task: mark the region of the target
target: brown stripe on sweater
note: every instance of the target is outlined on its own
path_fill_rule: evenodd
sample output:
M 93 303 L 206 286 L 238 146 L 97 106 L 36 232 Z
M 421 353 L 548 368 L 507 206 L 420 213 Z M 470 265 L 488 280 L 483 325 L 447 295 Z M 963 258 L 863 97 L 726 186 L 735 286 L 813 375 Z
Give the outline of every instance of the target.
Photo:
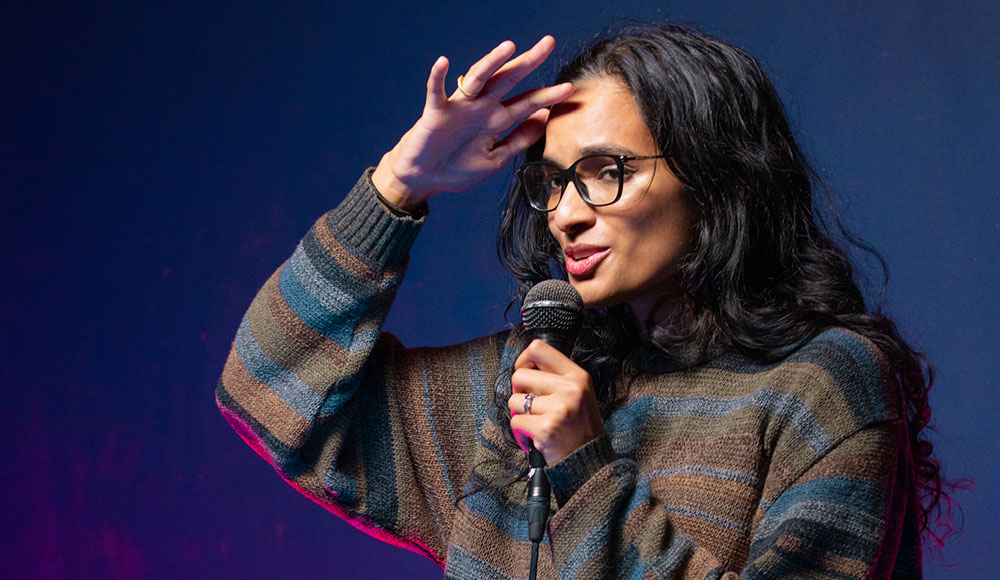
M 810 561 L 821 562 L 821 567 L 829 577 L 839 573 L 844 576 L 861 579 L 866 577 L 871 564 L 831 552 L 820 546 L 817 546 L 798 536 L 783 533 L 775 542 L 775 549 L 784 550 L 791 553 L 801 555 L 804 560 Z
M 651 502 L 645 502 L 634 509 L 622 525 L 622 537 L 624 541 L 633 543 L 638 550 L 642 560 L 647 563 L 661 555 L 668 540 L 680 532 L 688 533 L 678 525 L 674 517 L 668 514 L 661 506 Z M 695 578 L 702 580 L 707 577 L 708 573 L 720 565 L 719 559 L 707 550 L 698 548 L 692 557 L 675 577 L 680 578 Z
M 300 446 L 303 434 L 311 428 L 310 423 L 295 412 L 273 390 L 250 375 L 240 361 L 235 348 L 232 348 L 222 374 L 222 381 L 228 394 L 259 423 L 265 426 L 272 435 L 288 447 Z
M 748 532 L 753 512 L 740 512 L 738 506 L 750 507 L 754 505 L 758 494 L 757 490 L 743 485 L 714 478 L 691 474 L 677 474 L 670 477 L 651 479 L 650 484 L 654 494 L 666 504 L 683 506 L 694 510 L 708 512 L 742 526 L 744 532 Z
M 281 269 L 267 283 L 265 287 L 267 291 L 267 303 L 270 310 L 269 314 L 275 319 L 275 323 L 281 328 L 285 336 L 293 340 L 295 344 L 303 349 L 315 350 L 324 355 L 332 364 L 341 365 L 345 363 L 348 355 L 347 351 L 334 341 L 307 325 L 294 313 L 281 293 L 279 281 Z
M 802 477 L 822 457 L 812 453 L 808 453 L 807 447 L 794 431 L 789 429 L 783 435 L 776 450 L 773 455 L 762 498 L 769 502 L 775 501 L 782 490 L 792 485 Z M 834 440 L 834 448 L 824 456 L 837 450 L 836 446 L 841 444 L 850 437 L 853 433 L 844 433 Z
M 380 271 L 374 270 L 358 258 L 338 241 L 331 232 L 327 224 L 326 216 L 322 216 L 314 223 L 314 230 L 318 240 L 329 253 L 335 262 L 353 276 L 377 287 L 382 287 L 387 279 L 397 278 L 403 275 L 406 269 L 406 264 L 393 264 Z
M 896 441 L 904 433 L 905 427 L 900 421 L 870 427 L 857 433 L 843 442 L 827 456 L 823 463 L 808 470 L 795 484 L 799 484 L 825 477 L 844 477 L 873 482 L 886 489 L 891 489 L 895 481 L 895 473 L 883 468 L 886 462 L 895 463 L 898 459 L 899 449 L 905 445 L 905 441 Z M 880 474 L 879 478 L 873 479 L 873 474 Z
M 700 417 L 680 420 L 647 420 L 647 427 L 669 423 L 680 430 L 671 435 L 664 435 L 653 429 L 647 437 L 658 437 L 658 446 L 644 445 L 642 440 L 635 459 L 644 473 L 665 469 L 674 469 L 685 466 L 716 467 L 734 472 L 733 479 L 748 479 L 746 485 L 752 486 L 752 481 L 760 471 L 761 460 L 760 437 L 749 428 L 744 431 L 719 435 L 720 427 L 729 428 L 729 424 L 722 425 L 715 419 L 716 428 L 712 436 L 705 436 L 704 432 L 711 432 Z
M 741 568 L 745 565 L 749 552 L 750 538 L 746 535 L 715 524 L 707 520 L 675 513 L 671 513 L 670 517 L 678 529 L 690 538 L 696 544 L 712 553 L 718 560 L 732 567 Z
M 275 333 L 265 335 L 258 343 L 261 349 L 276 363 L 285 368 L 295 369 L 297 376 L 318 394 L 324 394 L 335 379 L 343 377 L 350 358 L 350 353 L 335 341 L 328 338 L 305 324 L 290 308 L 282 295 L 276 277 L 267 283 L 267 310 L 251 308 L 248 313 L 252 326 L 261 326 L 262 332 Z M 288 337 L 292 340 L 272 340 L 274 336 Z
M 468 510 L 465 506 L 460 504 L 456 516 L 452 536 L 453 540 L 461 539 L 461 543 L 455 544 L 511 578 L 524 578 L 528 576 L 530 560 L 530 542 L 515 542 L 493 522 L 487 518 Z M 556 578 L 550 552 L 543 547 L 539 551 L 538 578 Z M 507 551 L 524 554 L 522 558 L 511 558 Z
M 695 552 L 681 577 L 682 580 L 693 579 L 701 580 L 707 577 L 709 573 L 719 566 L 720 562 L 713 553 L 706 549 L 698 547 Z M 737 563 L 726 563 L 729 569 L 742 569 L 745 563 L 745 559 Z
M 667 512 L 659 505 L 655 505 L 647 501 L 635 507 L 621 523 L 623 540 L 634 544 L 642 560 L 647 562 L 661 554 L 664 548 L 665 542 L 677 531 Z M 653 530 L 650 534 L 644 533 L 648 530 Z
M 471 467 L 467 460 L 475 455 L 476 432 L 473 416 L 472 402 L 469 398 L 471 392 L 468 387 L 470 372 L 467 353 L 463 347 L 431 353 L 420 351 L 419 356 L 426 369 L 428 383 L 430 387 L 430 401 L 439 441 L 453 441 L 454 445 L 442 445 L 441 450 L 445 459 L 445 465 L 457 496 L 462 490 Z
M 314 224 L 314 230 L 318 240 L 331 256 L 334 261 L 353 276 L 370 284 L 378 286 L 383 278 L 383 274 L 372 269 L 347 249 L 334 237 L 327 224 L 327 215 L 318 218 Z
M 393 441 L 405 441 L 408 445 L 395 445 L 394 450 L 398 455 L 394 458 L 398 466 L 400 462 L 414 466 L 412 473 L 408 466 L 406 477 L 416 477 L 421 495 L 434 505 L 441 508 L 433 513 L 442 529 L 435 528 L 435 536 L 447 534 L 453 518 L 452 501 L 440 475 L 448 467 L 441 464 L 434 445 L 430 420 L 421 388 L 396 388 L 395 385 L 419 385 L 421 381 L 421 360 L 407 352 L 405 356 L 388 357 L 393 363 L 386 366 L 385 386 L 371 386 L 385 389 L 389 400 L 390 421 Z M 409 487 L 402 472 L 396 470 L 397 485 Z M 447 397 L 442 393 L 439 405 L 447 404 Z M 405 354 L 400 350 L 393 353 Z M 439 417 L 433 416 L 436 423 Z M 456 496 L 462 490 L 456 490 Z

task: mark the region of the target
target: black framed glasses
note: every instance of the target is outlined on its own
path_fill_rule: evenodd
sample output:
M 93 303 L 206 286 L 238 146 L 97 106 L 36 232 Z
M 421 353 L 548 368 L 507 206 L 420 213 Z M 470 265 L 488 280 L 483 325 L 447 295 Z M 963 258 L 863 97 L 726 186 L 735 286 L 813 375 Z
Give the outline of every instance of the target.
M 569 183 L 573 183 L 582 199 L 590 206 L 598 207 L 613 204 L 632 189 L 645 186 L 649 181 L 641 178 L 645 173 L 631 162 L 664 158 L 666 155 L 634 156 L 603 154 L 584 156 L 565 170 L 550 161 L 527 162 L 518 169 L 518 178 L 531 207 L 542 212 L 550 212 L 556 209 Z

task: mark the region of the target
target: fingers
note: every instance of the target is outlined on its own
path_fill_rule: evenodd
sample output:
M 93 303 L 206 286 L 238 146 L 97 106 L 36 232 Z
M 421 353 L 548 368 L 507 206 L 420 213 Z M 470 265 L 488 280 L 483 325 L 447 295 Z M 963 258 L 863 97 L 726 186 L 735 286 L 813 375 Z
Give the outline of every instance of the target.
M 494 146 L 494 152 L 497 156 L 502 157 L 504 166 L 512 158 L 524 151 L 539 139 L 544 133 L 549 114 L 549 109 L 540 109 L 530 116 Z
M 532 396 L 532 402 L 530 406 L 530 412 L 525 412 L 525 401 L 529 393 L 514 393 L 508 400 L 508 408 L 512 417 L 519 414 L 538 415 L 544 414 L 547 403 L 547 397 L 536 394 Z
M 547 34 L 530 49 L 508 62 L 515 49 L 514 42 L 504 41 L 482 59 L 473 65 L 465 76 L 462 84 L 466 92 L 480 96 L 487 95 L 499 99 L 505 95 L 546 60 L 555 47 L 555 39 Z
M 501 98 L 505 95 L 546 60 L 555 47 L 555 41 L 552 36 L 546 35 L 535 44 L 532 48 L 505 64 L 493 73 L 485 90 L 490 96 Z
M 559 377 L 545 371 L 533 368 L 517 368 L 511 376 L 512 388 L 513 393 L 523 394 L 532 392 L 538 395 L 549 395 L 558 387 L 553 384 L 555 380 L 559 380 Z
M 568 357 L 555 348 L 541 340 L 535 339 L 522 352 L 514 362 L 515 374 L 522 369 L 538 369 L 548 373 L 571 376 L 575 378 L 578 373 L 588 376 L 586 372 Z
M 518 126 L 494 146 L 494 152 L 508 159 L 520 153 L 525 150 L 542 136 L 549 116 L 548 107 L 563 101 L 572 95 L 574 90 L 570 83 L 565 83 L 555 86 L 526 92 L 516 96 L 506 102 L 508 116 L 511 125 L 520 122 Z M 507 130 L 508 126 L 499 128 L 501 132 Z
M 445 57 L 441 55 L 432 66 L 427 83 L 427 91 L 425 103 L 425 108 L 430 109 L 439 108 L 447 102 L 447 96 L 445 92 L 445 81 L 449 67 L 449 60 Z
M 487 82 L 506 61 L 513 55 L 516 48 L 512 41 L 504 41 L 485 56 L 470 67 L 468 73 L 464 75 L 463 86 L 466 92 L 476 95 L 482 92 Z M 457 88 L 454 95 L 461 95 Z
M 586 371 L 556 349 L 539 340 L 533 340 L 517 359 L 511 378 L 512 394 L 508 397 L 507 406 L 511 414 L 510 425 L 523 447 L 529 438 L 551 466 L 560 461 L 570 453 L 603 432 L 603 422 L 590 376 Z M 527 411 L 525 407 L 527 398 L 531 397 Z
M 526 91 L 503 102 L 509 116 L 513 119 L 522 120 L 540 109 L 550 107 L 567 99 L 573 94 L 574 88 L 572 84 L 567 82 L 552 86 Z
M 508 405 L 511 415 L 510 426 L 522 447 L 526 451 L 530 448 L 529 443 L 533 445 L 544 455 L 546 449 L 549 445 L 553 430 L 552 417 L 545 417 L 546 397 L 533 397 L 529 413 L 525 413 L 523 406 L 526 395 L 514 394 L 508 401 Z

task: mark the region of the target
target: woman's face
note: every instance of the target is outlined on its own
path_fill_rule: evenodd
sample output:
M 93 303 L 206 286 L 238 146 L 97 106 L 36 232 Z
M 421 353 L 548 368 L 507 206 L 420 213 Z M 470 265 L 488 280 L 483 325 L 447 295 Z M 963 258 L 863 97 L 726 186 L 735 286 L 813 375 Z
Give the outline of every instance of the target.
M 570 282 L 580 293 L 588 308 L 602 308 L 628 303 L 639 320 L 643 321 L 654 305 L 665 296 L 676 294 L 679 289 L 679 264 L 689 250 L 694 214 L 690 198 L 662 159 L 628 162 L 625 173 L 630 175 L 623 197 L 613 204 L 601 207 L 588 206 L 582 199 L 573 184 L 568 185 L 556 209 L 548 214 L 548 228 L 562 248 Z M 565 168 L 584 156 L 600 153 L 631 156 L 659 155 L 660 151 L 641 117 L 634 99 L 623 83 L 611 77 L 592 77 L 574 83 L 576 90 L 570 99 L 553 107 L 546 129 L 543 158 Z M 670 314 L 669 299 L 655 314 L 660 321 Z

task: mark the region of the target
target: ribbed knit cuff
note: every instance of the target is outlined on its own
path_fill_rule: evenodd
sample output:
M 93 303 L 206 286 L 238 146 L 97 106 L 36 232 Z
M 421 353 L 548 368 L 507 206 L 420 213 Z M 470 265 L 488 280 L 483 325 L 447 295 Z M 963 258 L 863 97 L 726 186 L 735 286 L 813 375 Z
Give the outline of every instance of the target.
M 609 438 L 606 434 L 602 434 L 575 451 L 558 463 L 545 469 L 558 505 L 563 506 L 582 485 L 601 469 L 617 459 Z
M 339 206 L 329 213 L 327 219 L 338 241 L 348 247 L 356 249 L 358 257 L 366 259 L 373 268 L 380 269 L 400 263 L 406 260 L 412 245 L 426 218 L 414 219 L 395 215 L 379 200 L 371 180 L 372 168 L 368 168 Z

